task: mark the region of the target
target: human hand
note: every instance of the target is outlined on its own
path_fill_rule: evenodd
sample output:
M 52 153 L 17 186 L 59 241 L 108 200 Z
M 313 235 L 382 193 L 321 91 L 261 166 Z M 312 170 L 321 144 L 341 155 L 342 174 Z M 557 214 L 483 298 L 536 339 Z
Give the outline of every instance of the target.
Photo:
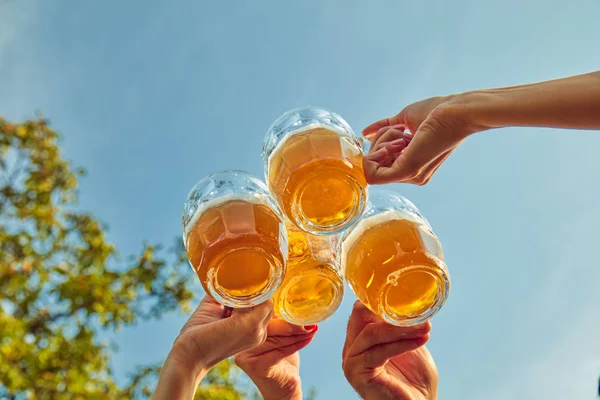
M 343 370 L 348 381 L 361 397 L 368 400 L 372 399 L 381 400 L 391 399 L 402 400 L 430 400 L 437 399 L 438 373 L 431 355 L 424 345 L 428 341 L 431 326 L 429 322 L 410 328 L 393 326 L 381 320 L 357 300 L 349 320 L 346 340 L 343 351 Z
M 217 363 L 239 352 L 261 344 L 265 341 L 267 334 L 267 326 L 272 316 L 273 306 L 273 301 L 269 300 L 255 307 L 234 309 L 224 307 L 207 294 L 182 329 L 173 346 L 161 370 L 158 384 L 153 399 L 191 399 L 201 378 Z
M 303 327 L 294 325 L 279 319 L 272 319 L 267 328 L 267 340 L 262 344 L 239 353 L 234 358 L 235 362 L 251 379 L 255 383 L 265 400 L 285 399 L 290 400 L 302 400 L 301 380 L 299 373 L 300 358 L 298 352 L 310 343 L 318 329 L 317 325 L 311 325 Z
M 406 107 L 398 115 L 378 121 L 364 129 L 363 136 L 372 137 L 371 152 L 362 160 L 367 181 L 372 184 L 403 182 L 421 185 L 428 183 L 434 173 L 455 148 L 469 135 L 483 130 L 514 126 L 527 127 L 527 126 L 599 130 L 600 123 L 600 70 L 590 73 L 544 82 L 495 89 L 477 90 L 449 96 L 432 98 L 417 102 Z M 404 133 L 405 129 L 410 130 L 408 134 Z
M 484 129 L 469 122 L 467 108 L 462 106 L 462 96 L 450 96 L 446 97 L 436 97 L 417 102 L 408 106 L 395 116 L 378 121 L 363 129 L 363 136 L 371 138 L 371 149 L 362 161 L 367 181 L 372 184 L 381 184 L 393 182 L 400 182 L 425 185 L 444 161 L 468 135 Z

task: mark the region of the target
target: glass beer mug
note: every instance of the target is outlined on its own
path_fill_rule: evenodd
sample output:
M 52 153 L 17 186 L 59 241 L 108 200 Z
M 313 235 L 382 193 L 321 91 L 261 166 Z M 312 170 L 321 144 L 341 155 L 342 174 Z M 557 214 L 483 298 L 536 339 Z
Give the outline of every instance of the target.
M 296 325 L 307 325 L 319 323 L 331 316 L 342 303 L 344 292 L 344 281 L 334 251 L 335 237 L 329 236 L 318 236 L 303 232 L 288 222 L 287 226 L 288 238 L 288 259 L 285 277 L 279 289 L 274 294 L 274 308 L 276 316 Z
M 185 203 L 183 215 L 183 238 L 188 258 L 206 292 L 222 304 L 231 307 L 247 307 L 256 305 L 268 299 L 280 285 L 284 275 L 287 258 L 287 233 L 282 214 L 270 196 L 265 184 L 252 175 L 243 171 L 224 171 L 211 174 L 198 182 L 190 192 Z
M 367 201 L 367 186 L 362 166 L 363 153 L 360 140 L 348 125 L 338 114 L 319 108 L 311 106 L 292 110 L 285 113 L 274 122 L 264 139 L 262 156 L 265 164 L 265 175 L 269 189 L 285 214 L 296 226 L 307 232 L 319 235 L 335 234 L 354 223 L 364 211 Z
M 342 268 L 345 268 L 346 279 L 359 300 L 372 311 L 389 323 L 400 326 L 411 326 L 419 324 L 429 319 L 441 309 L 449 294 L 450 280 L 441 245 L 429 224 L 416 207 L 407 199 L 393 192 L 373 189 L 367 211 L 358 223 L 342 235 L 339 248 Z

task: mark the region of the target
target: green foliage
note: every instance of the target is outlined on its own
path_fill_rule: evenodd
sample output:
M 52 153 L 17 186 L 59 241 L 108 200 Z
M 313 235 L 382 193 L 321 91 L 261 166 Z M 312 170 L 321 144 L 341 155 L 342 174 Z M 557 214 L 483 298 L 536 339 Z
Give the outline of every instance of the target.
M 110 359 L 115 344 L 99 342 L 97 333 L 103 329 L 115 329 L 182 308 L 187 312 L 193 296 L 186 284 L 193 281 L 181 245 L 165 252 L 159 246 L 145 245 L 137 256 L 128 261 L 121 260 L 112 244 L 106 241 L 104 227 L 93 216 L 77 209 L 78 178 L 85 174 L 83 170 L 74 168 L 62 158 L 58 144 L 59 135 L 40 117 L 20 123 L 11 123 L 0 117 L 0 398 L 15 399 L 125 399 L 150 397 L 160 366 L 141 367 L 131 375 L 129 384 L 123 388 L 116 383 L 110 367 Z M 231 399 L 254 398 L 254 392 L 239 385 L 240 371 L 227 359 L 209 373 L 198 392 L 197 399 Z

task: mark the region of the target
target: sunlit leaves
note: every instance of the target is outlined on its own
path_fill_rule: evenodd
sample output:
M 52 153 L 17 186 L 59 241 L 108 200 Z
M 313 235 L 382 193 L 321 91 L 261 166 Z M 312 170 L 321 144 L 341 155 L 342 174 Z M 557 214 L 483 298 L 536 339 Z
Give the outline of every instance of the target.
M 121 399 L 149 397 L 158 371 L 158 366 L 142 367 L 132 373 L 130 384 L 125 387 L 118 386 L 110 368 L 110 359 L 114 345 L 99 341 L 98 332 L 103 329 L 114 329 L 133 324 L 142 319 L 157 318 L 170 311 L 188 307 L 193 295 L 186 286 L 191 282 L 190 271 L 180 245 L 166 252 L 153 245 L 143 245 L 139 255 L 130 259 L 120 259 L 112 243 L 107 242 L 103 226 L 95 217 L 77 209 L 78 178 L 85 174 L 82 169 L 72 167 L 61 155 L 58 143 L 59 136 L 42 117 L 20 123 L 13 123 L 0 118 L 0 398 L 29 399 Z M 235 366 L 224 364 L 210 373 L 215 383 L 206 383 L 202 398 L 243 398 L 236 388 Z M 224 387 L 237 397 L 222 397 Z
M 186 285 L 194 281 L 181 242 L 165 252 L 158 246 L 147 244 L 141 247 L 139 255 L 125 260 L 119 258 L 114 246 L 106 240 L 104 227 L 95 217 L 77 208 L 78 178 L 84 175 L 84 170 L 72 167 L 61 155 L 58 143 L 59 136 L 42 117 L 20 123 L 11 123 L 0 117 L 0 398 L 16 399 L 65 400 L 125 399 L 150 398 L 160 366 L 143 366 L 132 372 L 129 383 L 124 387 L 118 386 L 109 366 L 114 344 L 101 342 L 97 334 L 103 329 L 116 329 L 150 318 L 159 318 L 167 312 L 180 309 L 189 312 L 192 294 Z M 258 398 L 254 390 L 231 360 L 226 360 L 210 371 L 197 392 L 196 399 L 211 400 L 233 400 Z

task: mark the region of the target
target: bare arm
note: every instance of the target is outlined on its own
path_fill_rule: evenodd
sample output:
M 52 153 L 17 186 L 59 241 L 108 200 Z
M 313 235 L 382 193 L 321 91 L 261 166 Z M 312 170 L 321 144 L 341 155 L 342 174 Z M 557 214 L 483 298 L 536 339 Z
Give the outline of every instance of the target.
M 456 147 L 471 134 L 489 129 L 514 126 L 545 127 L 581 129 L 600 129 L 600 71 L 567 78 L 532 84 L 497 89 L 479 90 L 447 96 L 431 98 L 414 103 L 406 107 L 397 115 L 377 121 L 364 129 L 363 135 L 372 139 L 371 149 L 364 159 L 363 164 L 367 181 L 372 184 L 400 182 L 422 185 L 428 183 L 435 172 Z
M 513 126 L 527 126 L 584 129 L 600 129 L 600 70 L 592 73 L 539 83 L 497 89 L 473 91 L 457 96 L 456 101 L 466 106 L 474 124 L 486 128 L 495 128 Z

